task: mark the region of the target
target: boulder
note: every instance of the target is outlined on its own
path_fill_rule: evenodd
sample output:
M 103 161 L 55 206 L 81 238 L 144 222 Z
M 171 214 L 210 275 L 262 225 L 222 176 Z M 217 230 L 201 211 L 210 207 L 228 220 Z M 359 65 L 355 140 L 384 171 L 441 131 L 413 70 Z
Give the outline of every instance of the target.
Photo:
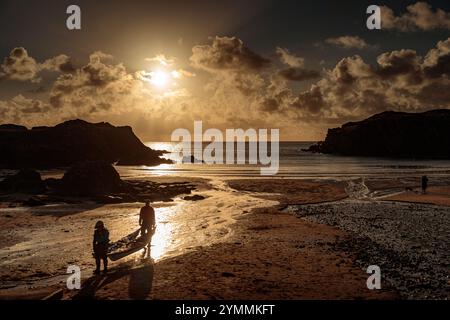
M 0 182 L 0 190 L 6 193 L 17 193 L 34 194 L 45 193 L 46 189 L 45 183 L 42 181 L 40 173 L 34 170 L 30 169 L 22 169 L 17 173 L 11 176 L 7 176 L 4 180 Z
M 186 196 L 182 199 L 184 200 L 191 201 L 197 201 L 204 200 L 205 198 L 204 196 L 198 195 L 194 195 L 190 196 Z
M 101 161 L 89 161 L 76 164 L 67 171 L 59 183 L 57 193 L 72 196 L 103 196 L 127 191 L 128 185 L 122 181 L 118 173 L 111 164 Z

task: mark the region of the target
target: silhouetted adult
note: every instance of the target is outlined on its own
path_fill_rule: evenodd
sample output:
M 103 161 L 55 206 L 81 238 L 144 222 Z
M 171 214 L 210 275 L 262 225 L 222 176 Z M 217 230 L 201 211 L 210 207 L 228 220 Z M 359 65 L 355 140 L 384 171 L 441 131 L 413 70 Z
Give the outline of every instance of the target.
M 421 179 L 422 193 L 425 194 L 426 194 L 426 192 L 428 185 L 428 179 L 426 175 L 424 175 L 424 177 L 423 175 Z
M 143 257 L 147 252 L 147 257 L 151 259 L 151 239 L 154 233 L 156 228 L 155 213 L 154 208 L 150 206 L 150 202 L 146 200 L 145 206 L 141 208 L 140 213 L 139 224 L 141 227 L 141 236 L 146 238 L 148 240 L 148 244 L 146 248 L 144 248 Z
M 146 200 L 145 206 L 141 208 L 140 213 L 139 224 L 141 227 L 141 236 L 143 236 L 152 233 L 154 228 L 155 228 L 155 213 L 154 208 L 150 206 L 150 202 Z

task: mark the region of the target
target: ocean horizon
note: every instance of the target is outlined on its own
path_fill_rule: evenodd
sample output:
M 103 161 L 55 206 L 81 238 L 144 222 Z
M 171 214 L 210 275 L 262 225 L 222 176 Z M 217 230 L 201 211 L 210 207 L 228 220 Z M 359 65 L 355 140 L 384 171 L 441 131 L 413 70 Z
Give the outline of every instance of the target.
M 409 175 L 414 176 L 422 174 L 439 177 L 450 174 L 450 160 L 418 159 L 390 158 L 354 156 L 345 156 L 315 153 L 303 151 L 316 142 L 304 142 L 282 141 L 279 145 L 279 157 L 280 165 L 278 173 L 272 177 L 287 178 L 325 178 L 338 179 L 346 178 L 384 176 L 388 175 L 392 177 Z M 260 176 L 260 165 L 242 164 L 185 164 L 175 163 L 173 164 L 163 164 L 154 167 L 140 166 L 121 166 L 117 167 L 122 176 L 157 176 L 164 175 L 185 176 L 256 177 Z M 145 142 L 145 145 L 153 149 L 169 151 L 163 157 L 177 162 L 182 159 L 178 142 Z M 245 154 L 248 155 L 248 143 L 245 143 Z M 209 143 L 203 143 L 204 147 Z

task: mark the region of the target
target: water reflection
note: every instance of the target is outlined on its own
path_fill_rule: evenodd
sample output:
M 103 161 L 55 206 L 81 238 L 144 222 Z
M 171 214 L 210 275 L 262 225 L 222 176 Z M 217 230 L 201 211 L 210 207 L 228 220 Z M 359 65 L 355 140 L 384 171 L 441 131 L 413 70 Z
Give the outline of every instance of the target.
M 173 207 L 162 207 L 155 210 L 157 226 L 155 234 L 152 238 L 151 247 L 151 257 L 156 261 L 160 260 L 165 254 L 168 250 L 172 241 L 174 234 L 174 229 L 175 223 L 173 218 L 174 214 Z

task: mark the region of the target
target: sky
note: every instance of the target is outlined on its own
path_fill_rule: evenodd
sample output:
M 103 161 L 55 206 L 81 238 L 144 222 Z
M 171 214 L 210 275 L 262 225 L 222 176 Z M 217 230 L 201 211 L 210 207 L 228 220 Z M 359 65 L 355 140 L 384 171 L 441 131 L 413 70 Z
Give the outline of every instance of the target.
M 315 141 L 324 139 L 328 129 L 350 121 L 356 121 L 387 110 L 414 112 L 450 107 L 450 1 L 350 1 L 324 0 L 306 1 L 240 0 L 209 1 L 135 0 L 123 1 L 1 0 L 0 5 L 0 123 L 14 123 L 29 126 L 53 125 L 66 120 L 78 118 L 94 122 L 108 121 L 115 125 L 130 125 L 143 141 L 170 141 L 171 132 L 178 128 L 192 129 L 195 120 L 203 120 L 203 128 L 280 129 L 281 140 Z M 66 8 L 74 3 L 81 8 L 81 30 L 69 30 L 66 26 Z M 381 6 L 381 30 L 368 30 L 366 8 L 372 4 Z

